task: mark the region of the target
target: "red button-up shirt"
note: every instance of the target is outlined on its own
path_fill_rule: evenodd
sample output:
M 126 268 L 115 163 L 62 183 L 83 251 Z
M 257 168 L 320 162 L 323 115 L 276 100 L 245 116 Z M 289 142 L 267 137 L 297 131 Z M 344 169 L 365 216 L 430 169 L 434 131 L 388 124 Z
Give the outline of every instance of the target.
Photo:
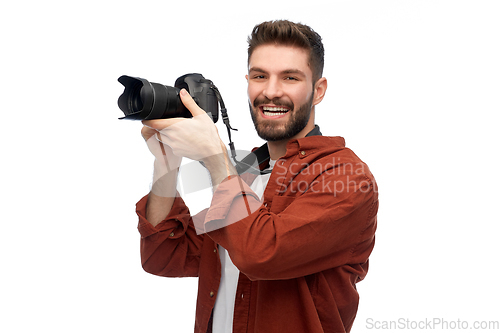
M 176 198 L 171 211 L 164 221 L 154 227 L 145 219 L 147 196 L 137 203 L 141 241 L 141 255 L 143 268 L 152 274 L 169 277 L 199 276 L 199 284 L 195 325 L 195 333 L 211 332 L 211 319 L 221 275 L 221 268 L 217 244 L 225 248 L 240 272 L 236 295 L 233 329 L 233 333 L 289 333 L 350 332 L 357 310 L 359 297 L 355 285 L 365 277 L 368 267 L 368 258 L 374 246 L 378 200 L 377 184 L 367 166 L 347 147 L 341 137 L 314 136 L 289 141 L 285 155 L 276 162 L 264 194 L 263 203 L 239 176 L 220 183 L 214 194 L 210 208 L 192 216 L 180 197 Z

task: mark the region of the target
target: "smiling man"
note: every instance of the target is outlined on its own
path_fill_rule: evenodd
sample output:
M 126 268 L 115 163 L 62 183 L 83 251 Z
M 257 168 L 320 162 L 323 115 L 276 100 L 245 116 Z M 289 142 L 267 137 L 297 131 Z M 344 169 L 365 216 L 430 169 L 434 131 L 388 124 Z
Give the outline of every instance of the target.
M 272 21 L 256 25 L 249 39 L 247 80 L 250 111 L 257 133 L 268 142 L 254 152 L 259 162 L 260 172 L 237 175 L 213 123 L 184 90 L 180 93 L 182 101 L 194 118 L 168 119 L 145 121 L 142 134 L 155 158 L 153 186 L 150 193 L 137 203 L 143 269 L 153 274 L 169 277 L 197 276 L 199 280 L 195 332 L 236 333 L 291 333 L 350 332 L 357 310 L 359 298 L 355 284 L 367 276 L 368 258 L 374 246 L 378 200 L 376 181 L 368 168 L 346 145 L 343 138 L 323 136 L 315 122 L 315 108 L 322 101 L 327 89 L 327 81 L 322 75 L 324 52 L 320 36 L 307 26 L 286 21 Z M 209 208 L 192 217 L 176 190 L 177 172 L 182 156 L 202 161 L 212 177 L 213 197 Z
M 251 55 L 249 59 L 249 73 L 246 77 L 248 82 L 248 92 L 251 114 L 258 135 L 269 142 L 271 153 L 271 158 L 277 159 L 284 154 L 286 145 L 289 139 L 304 137 L 315 127 L 314 118 L 314 106 L 322 101 L 328 84 L 325 78 L 318 78 L 314 80 L 312 69 L 309 65 L 310 54 L 305 48 L 294 45 L 274 44 L 270 41 L 258 47 L 251 45 L 250 49 Z M 319 76 L 320 72 L 314 75 Z

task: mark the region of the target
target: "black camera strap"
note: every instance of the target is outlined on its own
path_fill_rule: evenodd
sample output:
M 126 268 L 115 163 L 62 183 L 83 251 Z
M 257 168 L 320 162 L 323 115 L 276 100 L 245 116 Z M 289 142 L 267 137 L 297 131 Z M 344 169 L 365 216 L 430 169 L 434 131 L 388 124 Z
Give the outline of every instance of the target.
M 228 132 L 229 145 L 231 152 L 231 157 L 236 163 L 240 163 L 236 160 L 236 151 L 231 136 L 231 130 L 237 131 L 237 129 L 232 128 L 229 122 L 229 119 L 225 105 L 221 95 L 217 87 L 212 83 L 211 87 L 214 91 L 218 100 L 220 106 L 222 118 Z

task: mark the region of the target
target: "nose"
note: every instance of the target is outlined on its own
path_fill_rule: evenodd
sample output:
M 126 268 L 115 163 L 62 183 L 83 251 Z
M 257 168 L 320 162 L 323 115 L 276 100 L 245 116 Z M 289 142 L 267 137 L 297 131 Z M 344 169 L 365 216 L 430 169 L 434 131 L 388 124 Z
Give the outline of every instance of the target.
M 276 78 L 270 78 L 267 82 L 265 87 L 263 91 L 263 95 L 270 100 L 272 100 L 275 98 L 279 98 L 283 96 L 283 92 L 282 87 L 278 79 Z

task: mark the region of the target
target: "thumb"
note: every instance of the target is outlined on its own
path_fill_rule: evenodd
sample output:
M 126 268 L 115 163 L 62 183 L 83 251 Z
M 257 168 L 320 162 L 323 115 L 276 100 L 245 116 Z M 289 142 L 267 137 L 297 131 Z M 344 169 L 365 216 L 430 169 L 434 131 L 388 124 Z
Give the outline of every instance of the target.
M 205 110 L 201 109 L 196 103 L 186 89 L 182 88 L 180 92 L 180 97 L 182 102 L 186 108 L 190 111 L 193 116 L 194 117 L 200 115 L 206 114 Z

